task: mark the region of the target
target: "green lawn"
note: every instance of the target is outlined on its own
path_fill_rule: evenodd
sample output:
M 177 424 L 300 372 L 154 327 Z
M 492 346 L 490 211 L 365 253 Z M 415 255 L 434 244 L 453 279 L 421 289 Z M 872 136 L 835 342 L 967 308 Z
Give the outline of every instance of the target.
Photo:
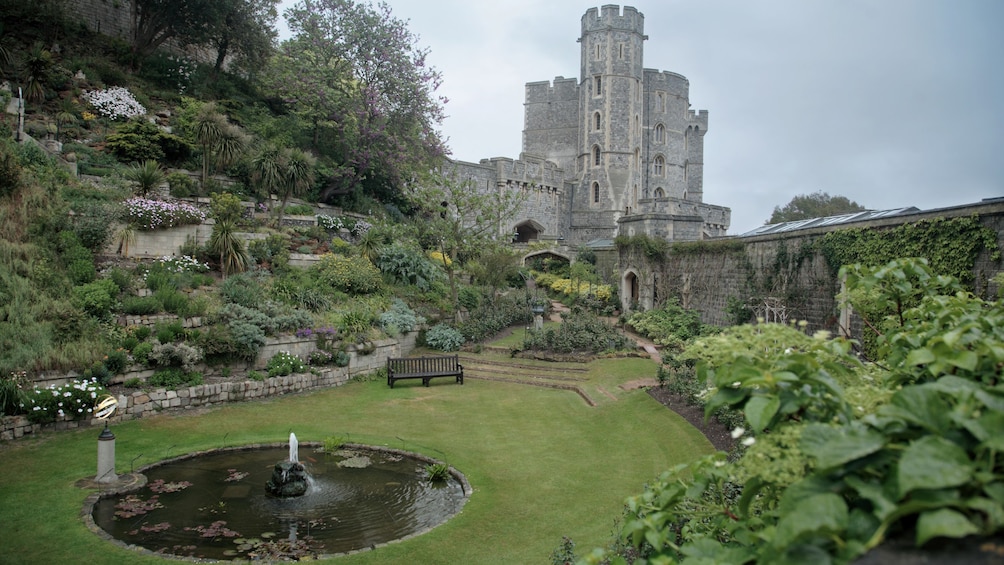
M 402 448 L 445 459 L 466 474 L 474 491 L 463 511 L 444 525 L 414 539 L 330 561 L 342 564 L 385 563 L 515 564 L 546 563 L 564 534 L 574 539 L 581 554 L 607 542 L 626 497 L 640 492 L 645 484 L 667 468 L 713 450 L 699 432 L 640 390 L 624 391 L 617 384 L 655 374 L 655 364 L 647 359 L 595 360 L 584 375 L 583 386 L 599 403 L 591 408 L 574 392 L 469 378 L 463 387 L 439 378 L 428 389 L 415 382 L 400 383 L 392 390 L 379 381 L 357 382 L 336 389 L 257 402 L 236 404 L 199 414 L 167 414 L 112 426 L 117 438 L 117 470 L 121 472 L 182 453 L 229 445 L 285 441 L 292 430 L 302 442 L 322 441 L 328 436 L 347 435 L 351 441 Z M 97 429 L 52 433 L 0 446 L 0 563 L 75 563 L 86 559 L 87 564 L 164 563 L 160 558 L 142 556 L 100 539 L 86 528 L 79 514 L 87 492 L 74 486 L 75 481 L 95 474 Z

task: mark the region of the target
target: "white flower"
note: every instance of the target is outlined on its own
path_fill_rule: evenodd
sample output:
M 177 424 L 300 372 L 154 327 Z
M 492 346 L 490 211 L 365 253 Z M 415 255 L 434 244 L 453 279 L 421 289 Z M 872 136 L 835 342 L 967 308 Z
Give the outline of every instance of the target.
M 755 437 L 750 436 L 746 438 L 741 442 L 743 445 L 748 447 L 753 445 L 756 441 Z
M 717 460 L 714 464 L 716 468 L 718 468 L 722 467 L 726 464 L 725 461 Z
M 734 381 L 731 386 L 734 388 L 738 388 L 741 386 L 741 382 L 739 381 Z
M 733 439 L 737 439 L 740 437 L 745 434 L 746 431 L 743 427 L 739 426 L 741 427 L 737 427 L 731 431 L 731 436 Z

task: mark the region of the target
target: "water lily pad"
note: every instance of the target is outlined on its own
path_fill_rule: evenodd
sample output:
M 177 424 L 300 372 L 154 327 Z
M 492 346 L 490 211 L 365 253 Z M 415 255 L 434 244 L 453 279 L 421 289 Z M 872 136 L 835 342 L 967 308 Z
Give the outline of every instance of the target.
M 265 532 L 261 534 L 260 533 L 261 538 L 270 539 L 276 536 L 276 532 Z

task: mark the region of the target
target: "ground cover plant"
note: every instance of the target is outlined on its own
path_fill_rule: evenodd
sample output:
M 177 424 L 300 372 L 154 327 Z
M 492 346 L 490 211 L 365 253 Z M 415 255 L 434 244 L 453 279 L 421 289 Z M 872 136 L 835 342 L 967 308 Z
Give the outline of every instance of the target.
M 965 292 L 955 278 L 935 275 L 923 260 L 901 259 L 880 267 L 848 266 L 843 271 L 850 297 L 886 304 L 890 314 L 872 322 L 880 364 L 864 365 L 850 350 L 851 343 L 819 334 L 809 339 L 792 326 L 740 327 L 704 341 L 697 381 L 705 383 L 708 414 L 724 405 L 742 409 L 746 424 L 733 432 L 749 450 L 734 463 L 719 454 L 668 471 L 642 494 L 628 500 L 622 533 L 613 550 L 592 552 L 584 562 L 643 563 L 846 563 L 890 539 L 900 538 L 920 546 L 946 539 L 994 535 L 1004 529 L 1004 466 L 997 455 L 1003 445 L 998 431 L 1004 424 L 1004 301 L 985 302 Z M 871 404 L 856 404 L 854 391 L 879 388 Z
M 391 390 L 380 380 L 355 382 L 340 388 L 262 402 L 236 404 L 195 416 L 163 415 L 111 426 L 117 438 L 117 472 L 180 454 L 219 446 L 285 440 L 292 428 L 303 443 L 338 436 L 346 441 L 386 445 L 444 458 L 467 475 L 475 491 L 461 514 L 429 533 L 373 551 L 339 558 L 332 563 L 356 564 L 405 562 L 494 564 L 545 562 L 558 539 L 571 532 L 588 547 L 603 543 L 614 527 L 614 519 L 625 497 L 669 466 L 688 461 L 712 450 L 702 435 L 640 390 L 623 391 L 617 385 L 655 371 L 655 364 L 648 359 L 630 359 L 628 364 L 602 359 L 584 375 L 586 386 L 605 388 L 612 396 L 591 392 L 604 401 L 592 408 L 573 392 L 474 379 L 464 385 L 400 386 Z M 77 516 L 87 491 L 73 486 L 75 480 L 93 474 L 96 429 L 54 433 L 4 446 L 0 466 L 0 517 L 7 526 L 4 557 L 11 563 L 68 562 L 83 554 L 93 563 L 162 563 L 161 557 L 140 555 L 106 542 L 86 529 Z

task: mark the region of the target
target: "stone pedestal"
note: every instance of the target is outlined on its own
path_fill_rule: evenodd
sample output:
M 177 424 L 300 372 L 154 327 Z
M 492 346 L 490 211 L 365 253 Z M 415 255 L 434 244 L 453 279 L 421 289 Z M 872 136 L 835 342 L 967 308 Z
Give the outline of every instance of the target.
M 118 477 L 115 471 L 115 437 L 106 426 L 99 436 L 98 441 L 97 473 L 94 480 L 99 483 L 112 483 L 117 481 Z

